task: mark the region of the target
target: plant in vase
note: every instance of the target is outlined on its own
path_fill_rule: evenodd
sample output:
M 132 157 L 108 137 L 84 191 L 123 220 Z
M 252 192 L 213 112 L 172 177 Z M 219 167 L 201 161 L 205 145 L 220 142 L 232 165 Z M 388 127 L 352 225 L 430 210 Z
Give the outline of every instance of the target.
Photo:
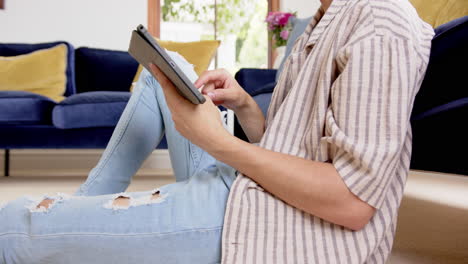
M 289 21 L 291 17 L 295 17 L 297 13 L 283 12 L 269 12 L 265 20 L 266 24 L 267 23 L 269 34 L 272 40 L 273 47 L 276 51 L 276 58 L 273 67 L 276 68 L 279 66 L 279 63 L 284 55 L 285 49 L 290 32 L 292 29 L 292 25 Z
M 292 30 L 292 26 L 289 21 L 291 17 L 295 17 L 297 13 L 283 12 L 269 12 L 265 20 L 268 26 L 268 30 L 273 41 L 273 47 L 275 48 L 283 46 L 286 46 L 290 31 Z

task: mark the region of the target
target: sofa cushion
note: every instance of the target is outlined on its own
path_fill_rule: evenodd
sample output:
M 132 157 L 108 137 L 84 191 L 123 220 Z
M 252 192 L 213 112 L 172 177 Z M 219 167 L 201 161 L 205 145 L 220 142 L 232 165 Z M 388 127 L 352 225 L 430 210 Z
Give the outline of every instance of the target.
M 107 92 L 102 91 L 98 92 L 90 92 L 78 94 L 72 96 L 59 103 L 53 110 L 52 119 L 54 124 L 57 128 L 66 129 L 98 127 L 112 127 L 116 125 L 131 95 L 130 92 Z
M 0 43 L 0 56 L 16 56 L 26 54 L 33 52 L 37 50 L 51 48 L 60 44 L 65 44 L 67 47 L 67 63 L 66 74 L 67 80 L 66 89 L 64 95 L 67 96 L 71 95 L 75 93 L 75 51 L 72 45 L 66 42 L 60 41 L 57 42 L 30 44 L 4 43 Z
M 301 19 L 302 18 L 291 17 L 290 20 L 293 26 L 293 28 L 289 35 L 284 56 L 281 61 L 280 65 L 276 74 L 275 80 L 278 81 L 278 79 L 284 66 L 285 61 L 286 59 L 290 54 L 294 45 L 296 40 L 302 35 L 313 17 L 309 17 Z
M 269 105 L 271 100 L 272 95 L 271 91 L 270 93 L 266 92 L 268 93 L 261 93 L 254 96 L 253 97 L 253 98 L 260 108 L 264 115 L 266 117 Z M 238 117 L 235 117 L 234 124 L 234 135 L 240 139 L 245 140 L 243 141 L 249 142 L 249 141 L 244 131 L 237 118 Z
M 267 92 L 271 92 L 276 84 L 274 80 L 277 71 L 273 69 L 264 69 L 246 68 L 242 68 L 235 74 L 235 78 L 241 87 L 248 93 L 252 96 L 261 93 Z M 271 89 L 268 91 L 266 90 Z
M 412 122 L 413 138 L 413 149 L 411 159 L 411 169 L 468 175 L 468 163 L 466 160 L 466 150 L 468 147 L 468 141 L 466 136 L 468 133 L 468 128 L 465 123 L 466 117 L 468 114 L 468 98 L 463 98 L 458 100 L 436 107 L 413 118 Z
M 11 149 L 21 149 L 25 148 L 32 149 L 48 149 L 52 148 L 61 149 L 88 149 L 105 148 L 107 145 L 114 131 L 114 127 L 83 128 L 75 129 L 59 129 L 51 124 L 49 125 L 21 125 L 13 126 L 9 125 L 5 126 L 0 126 L 0 148 Z M 167 149 L 167 143 L 164 136 L 157 148 L 160 149 Z
M 83 47 L 84 48 L 79 48 L 75 51 L 76 57 L 76 85 L 78 93 L 94 91 L 129 91 L 133 79 L 138 67 L 138 63 L 127 53 L 129 52 L 89 48 Z
M 31 53 L 17 56 L 0 56 L 0 71 L 2 74 L 0 80 L 0 91 L 27 91 L 45 96 L 55 101 L 60 101 L 64 99 L 64 94 L 66 86 L 66 76 L 65 72 L 67 64 L 66 56 L 67 54 L 67 48 L 65 44 L 60 44 L 54 47 L 35 51 Z
M 52 110 L 56 104 L 55 102 L 48 98 L 37 94 L 21 91 L 0 91 L 0 124 L 2 125 L 6 124 L 10 125 L 29 124 L 51 124 L 51 118 Z
M 420 89 L 415 99 L 412 116 L 416 116 L 433 108 L 450 102 L 462 98 L 468 97 L 468 89 L 466 89 L 466 62 L 468 58 L 468 16 L 452 21 L 435 29 L 436 34 L 432 42 L 430 59 L 426 74 Z
M 256 102 L 262 111 L 265 117 L 267 116 L 267 112 L 269 107 L 272 95 L 272 93 L 270 92 L 268 93 L 263 93 L 253 96 L 253 98 Z
M 432 26 L 437 27 L 440 25 L 448 22 L 468 14 L 468 2 L 465 0 L 409 0 L 414 6 L 418 13 L 421 18 Z

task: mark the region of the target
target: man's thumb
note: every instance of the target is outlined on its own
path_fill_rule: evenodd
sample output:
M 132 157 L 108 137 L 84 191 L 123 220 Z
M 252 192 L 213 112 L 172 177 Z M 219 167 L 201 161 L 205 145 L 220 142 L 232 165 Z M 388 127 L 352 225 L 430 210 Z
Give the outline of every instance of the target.
M 213 101 L 223 101 L 225 96 L 225 91 L 220 90 L 222 89 L 217 89 L 212 91 L 207 94 L 211 99 Z

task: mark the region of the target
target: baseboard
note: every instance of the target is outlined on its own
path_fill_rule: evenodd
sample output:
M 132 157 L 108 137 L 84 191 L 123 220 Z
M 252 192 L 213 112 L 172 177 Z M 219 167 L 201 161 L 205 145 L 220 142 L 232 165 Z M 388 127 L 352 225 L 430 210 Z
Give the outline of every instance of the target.
M 104 150 L 98 149 L 24 149 L 19 150 L 10 150 L 10 176 L 86 176 L 92 168 L 96 165 Z M 172 175 L 172 169 L 169 154 L 167 150 L 155 150 L 142 165 L 136 176 L 148 176 L 155 175 L 168 176 Z M 4 151 L 0 156 L 2 162 L 0 168 L 3 173 Z

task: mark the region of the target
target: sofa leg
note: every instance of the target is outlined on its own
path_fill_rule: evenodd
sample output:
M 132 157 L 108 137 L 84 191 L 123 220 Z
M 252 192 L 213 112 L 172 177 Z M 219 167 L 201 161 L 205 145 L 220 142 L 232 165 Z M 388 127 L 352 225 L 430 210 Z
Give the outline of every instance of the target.
M 10 151 L 9 149 L 5 149 L 4 166 L 4 176 L 7 177 L 9 176 L 10 155 Z

